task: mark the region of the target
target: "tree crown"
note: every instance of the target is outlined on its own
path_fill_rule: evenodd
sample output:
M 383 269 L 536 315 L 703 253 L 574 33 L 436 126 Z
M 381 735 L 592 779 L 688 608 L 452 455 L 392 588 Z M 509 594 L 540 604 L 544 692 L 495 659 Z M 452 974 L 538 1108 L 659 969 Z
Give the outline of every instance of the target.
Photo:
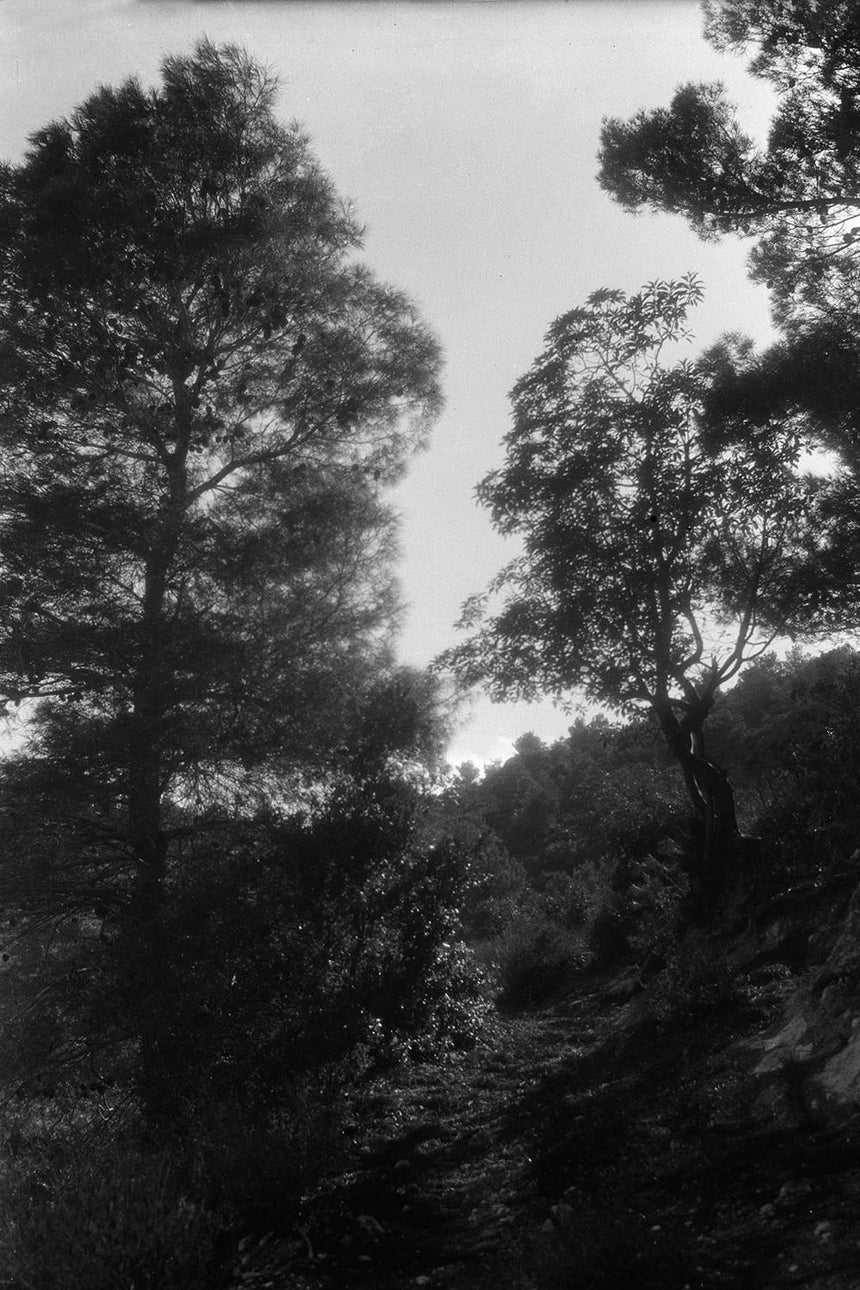
M 747 446 L 718 447 L 707 437 L 701 415 L 706 383 L 704 369 L 683 360 L 666 366 L 664 353 L 686 334 L 686 314 L 702 293 L 694 277 L 677 282 L 653 283 L 631 296 L 603 290 L 552 325 L 544 352 L 513 390 L 513 426 L 506 438 L 506 464 L 482 481 L 477 492 L 501 532 L 519 537 L 524 551 L 499 573 L 487 593 L 467 603 L 462 624 L 479 630 L 446 657 L 466 681 L 486 683 L 497 697 L 560 694 L 581 686 L 591 698 L 621 709 L 647 703 L 708 711 L 718 687 L 764 646 L 789 612 L 792 564 L 803 529 L 807 486 L 796 476 L 797 438 L 771 424 Z

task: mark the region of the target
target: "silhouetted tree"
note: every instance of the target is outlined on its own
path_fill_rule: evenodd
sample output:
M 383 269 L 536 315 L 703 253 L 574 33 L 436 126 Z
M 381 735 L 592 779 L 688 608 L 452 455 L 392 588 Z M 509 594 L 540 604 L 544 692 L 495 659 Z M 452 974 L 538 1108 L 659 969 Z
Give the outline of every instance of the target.
M 746 134 L 721 85 L 686 85 L 678 90 L 669 108 L 638 112 L 631 120 L 607 119 L 602 134 L 600 183 L 630 211 L 646 206 L 681 214 L 705 237 L 734 233 L 755 239 L 750 259 L 752 276 L 771 288 L 775 319 L 784 334 L 778 343 L 757 355 L 749 342 L 730 336 L 712 353 L 713 377 L 708 402 L 721 434 L 740 440 L 758 435 L 767 420 L 792 418 L 810 448 L 836 452 L 840 470 L 821 500 L 821 590 L 830 589 L 821 624 L 837 631 L 856 622 L 858 578 L 857 514 L 858 424 L 858 263 L 860 198 L 860 26 L 856 5 L 845 0 L 809 4 L 799 0 L 716 0 L 705 4 L 707 38 L 719 48 L 747 54 L 751 72 L 771 83 L 777 98 L 767 142 L 759 144 Z
M 575 688 L 620 711 L 650 710 L 682 772 L 687 792 L 704 830 L 702 864 L 693 884 L 702 902 L 713 897 L 737 826 L 727 775 L 705 755 L 704 728 L 718 691 L 786 625 L 796 608 L 801 581 L 795 562 L 801 550 L 813 484 L 797 474 L 798 440 L 791 428 L 772 424 L 753 442 L 714 450 L 702 432 L 700 416 L 707 381 L 701 369 L 686 362 L 664 367 L 661 353 L 684 336 L 687 311 L 700 297 L 698 282 L 654 283 L 632 296 L 603 290 L 552 325 L 544 352 L 513 390 L 514 425 L 506 437 L 506 464 L 483 480 L 478 491 L 500 533 L 521 538 L 524 553 L 502 570 L 486 593 L 467 603 L 462 625 L 478 630 L 443 658 L 468 684 L 483 683 L 496 698 L 563 695 Z
M 800 0 L 718 0 L 706 4 L 706 36 L 718 47 L 748 53 L 752 73 L 771 82 L 778 99 L 767 142 L 762 146 L 745 132 L 720 83 L 682 85 L 667 108 L 639 112 L 628 122 L 615 118 L 603 122 L 600 183 L 630 211 L 645 206 L 682 214 L 706 238 L 732 232 L 757 238 L 751 261 L 755 277 L 772 287 L 779 320 L 816 312 L 856 277 L 860 188 L 860 25 L 852 0 L 827 0 L 813 5 Z
M 751 666 L 736 685 L 721 698 L 712 717 L 711 745 L 735 767 L 735 779 L 755 832 L 770 842 L 781 881 L 852 878 L 860 820 L 855 789 L 860 748 L 856 730 L 856 715 L 860 698 L 860 660 L 855 650 L 843 645 L 812 657 L 794 649 L 784 660 L 766 656 Z
M 378 493 L 399 476 L 439 405 L 437 346 L 404 296 L 380 284 L 354 259 L 360 231 L 312 157 L 303 134 L 278 124 L 270 75 L 238 49 L 202 43 L 191 56 L 166 59 L 159 87 L 147 91 L 135 80 L 96 92 L 69 116 L 36 132 L 23 162 L 4 171 L 0 209 L 0 391 L 5 459 L 0 498 L 3 622 L 0 637 L 0 695 L 39 701 L 44 754 L 83 784 L 90 815 L 112 814 L 117 863 L 124 854 L 136 875 L 129 925 L 157 973 L 157 929 L 170 843 L 170 801 L 186 809 L 249 792 L 276 769 L 324 755 L 336 719 L 391 661 L 385 650 L 397 604 L 391 577 L 392 517 Z

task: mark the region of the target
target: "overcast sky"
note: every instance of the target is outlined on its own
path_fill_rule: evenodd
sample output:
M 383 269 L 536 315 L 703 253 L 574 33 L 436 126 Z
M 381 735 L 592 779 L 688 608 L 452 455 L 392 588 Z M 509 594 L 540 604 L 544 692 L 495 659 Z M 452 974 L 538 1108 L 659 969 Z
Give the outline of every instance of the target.
M 317 156 L 367 227 L 365 258 L 378 275 L 410 293 L 441 339 L 446 355 L 446 407 L 427 453 L 416 461 L 396 500 L 403 515 L 401 581 L 409 609 L 400 646 L 403 661 L 423 665 L 457 638 L 454 627 L 463 599 L 481 588 L 510 554 L 473 500 L 475 482 L 501 462 L 500 440 L 508 428 L 510 388 L 536 356 L 549 323 L 601 285 L 632 290 L 649 280 L 699 272 L 707 297 L 693 320 L 699 347 L 727 329 L 744 329 L 761 340 L 769 334 L 767 294 L 746 282 L 743 245 L 703 245 L 675 218 L 626 216 L 599 190 L 594 175 L 601 118 L 667 103 L 677 83 L 717 78 L 727 83 L 751 133 L 764 129 L 771 107 L 767 88 L 745 76 L 742 62 L 713 52 L 701 39 L 701 15 L 696 0 L 451 0 L 447 2 L 318 0 L 0 0 L 0 157 L 19 159 L 31 131 L 75 106 L 100 83 L 115 83 L 131 74 L 153 83 L 164 54 L 188 51 L 200 36 L 239 43 L 280 75 L 282 115 L 306 125 Z M 548 740 L 564 733 L 571 720 L 548 705 L 493 705 L 479 699 L 452 749 L 452 759 L 490 760 L 508 755 L 512 740 L 529 728 Z

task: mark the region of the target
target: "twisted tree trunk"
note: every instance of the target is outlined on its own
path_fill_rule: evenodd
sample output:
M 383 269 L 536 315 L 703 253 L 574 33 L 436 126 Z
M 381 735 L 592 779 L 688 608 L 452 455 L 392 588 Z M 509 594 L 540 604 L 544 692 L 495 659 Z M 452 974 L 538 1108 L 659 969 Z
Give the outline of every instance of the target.
M 697 921 L 708 921 L 723 887 L 727 871 L 734 854 L 738 830 L 733 791 L 726 772 L 706 758 L 703 730 L 707 710 L 687 713 L 680 721 L 667 702 L 656 710 L 663 735 L 681 770 L 688 796 L 693 808 L 700 835 L 698 853 L 690 870 L 690 914 Z

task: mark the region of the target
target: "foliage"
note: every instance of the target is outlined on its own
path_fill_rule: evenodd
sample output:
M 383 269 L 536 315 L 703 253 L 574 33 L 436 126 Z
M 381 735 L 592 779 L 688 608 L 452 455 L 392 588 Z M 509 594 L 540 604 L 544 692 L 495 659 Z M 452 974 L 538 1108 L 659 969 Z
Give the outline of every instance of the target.
M 635 211 L 646 204 L 689 216 L 699 231 L 709 236 L 724 229 L 737 210 L 749 215 L 760 198 L 760 166 L 756 165 L 753 141 L 741 129 L 719 83 L 679 87 L 669 108 L 637 113 L 628 123 L 613 119 L 603 122 L 600 183 L 628 210 Z
M 770 82 L 778 98 L 766 145 L 758 145 L 744 132 L 720 84 L 683 85 L 668 108 L 639 113 L 627 122 L 612 118 L 603 124 L 600 182 L 629 210 L 646 205 L 683 214 L 706 236 L 732 231 L 758 239 L 752 259 L 754 274 L 774 289 L 781 320 L 820 309 L 822 302 L 838 297 L 856 274 L 856 218 L 860 204 L 858 174 L 860 113 L 858 109 L 860 31 L 854 4 L 841 0 L 814 5 L 776 0 L 723 0 L 707 4 L 706 36 L 718 47 L 747 54 L 752 72 Z
M 391 780 L 337 785 L 329 801 L 311 814 L 264 815 L 251 822 L 214 817 L 191 838 L 168 878 L 167 900 L 158 935 L 159 971 L 153 972 L 150 940 L 117 939 L 113 952 L 127 963 L 102 996 L 100 1024 L 106 1028 L 133 1003 L 147 1008 L 155 1026 L 157 1069 L 149 1074 L 166 1099 L 165 1114 L 183 1116 L 236 1098 L 251 1105 L 275 1105 L 296 1078 L 341 1062 L 382 1055 L 392 1047 L 425 1040 L 470 1042 L 479 987 L 476 972 L 456 944 L 457 904 L 465 878 L 466 860 L 454 844 L 425 845 L 420 837 L 421 797 L 408 782 Z
M 809 445 L 834 450 L 853 474 L 857 465 L 857 220 L 860 213 L 860 34 L 855 5 L 839 0 L 814 5 L 776 0 L 724 0 L 706 4 L 706 36 L 719 48 L 747 55 L 752 73 L 768 80 L 776 93 L 776 106 L 766 144 L 758 145 L 745 135 L 720 85 L 688 85 L 680 88 L 669 108 L 638 112 L 630 121 L 610 120 L 603 124 L 600 182 L 630 211 L 646 206 L 683 214 L 705 236 L 733 233 L 755 239 L 750 261 L 751 275 L 771 289 L 774 315 L 785 336 L 759 356 L 733 335 L 715 349 L 716 377 L 710 403 L 714 419 L 737 440 L 755 438 L 771 418 L 793 419 Z M 834 513 L 843 516 L 843 531 L 829 571 L 831 584 L 856 581 L 856 481 L 836 481 L 819 522 L 824 529 Z M 852 596 L 845 596 L 837 609 L 851 620 Z
M 405 669 L 376 677 L 371 693 L 350 695 L 350 744 L 333 754 L 327 780 L 269 786 L 279 808 L 249 796 L 244 811 L 164 806 L 172 833 L 162 907 L 156 924 L 139 927 L 130 915 L 135 897 L 134 869 L 109 798 L 83 809 L 73 766 L 32 754 L 5 764 L 0 890 L 8 917 L 0 938 L 5 955 L 3 1078 L 31 1089 L 101 1080 L 104 1074 L 156 1090 L 178 1108 L 185 1085 L 193 1098 L 213 1079 L 229 1086 L 232 1056 L 218 1051 L 219 1040 L 242 1050 L 252 1072 L 268 1062 L 251 1041 L 260 1027 L 291 1028 L 294 1058 L 308 1041 L 314 1062 L 324 1062 L 327 1044 L 342 1052 L 362 1041 L 371 1019 L 361 991 L 381 996 L 390 1010 L 373 1043 L 377 1046 L 393 1036 L 473 1034 L 475 974 L 456 946 L 456 909 L 462 860 L 444 845 L 430 854 L 423 835 L 425 763 L 435 757 L 444 726 L 436 719 L 435 686 Z M 165 1060 L 132 1074 L 142 1019 Z M 314 1000 L 319 1033 L 305 1021 L 301 991 Z M 228 986 L 238 967 L 248 993 Z M 191 1044 L 193 1051 L 183 1066 L 180 1056 Z M 397 721 L 386 716 L 396 704 Z
M 814 878 L 821 873 L 843 870 L 856 850 L 860 826 L 855 788 L 860 750 L 854 723 L 860 680 L 857 652 L 846 645 L 809 658 L 796 651 L 784 660 L 761 660 L 722 700 L 715 714 L 714 741 L 737 766 L 739 782 L 747 795 L 752 826 L 768 841 L 784 881 Z
M 468 811 L 538 883 L 542 875 L 571 874 L 581 866 L 643 844 L 653 835 L 660 838 L 669 830 L 664 817 L 679 809 L 680 801 L 670 768 L 655 743 L 654 732 L 640 722 L 612 726 L 602 715 L 586 723 L 579 718 L 565 737 L 546 747 L 537 741 L 526 750 L 523 740 L 518 740 L 516 756 L 486 769 L 482 779 L 459 788 L 460 811 Z
M 635 961 L 643 965 L 649 958 L 663 959 L 674 950 L 683 921 L 686 888 L 683 869 L 676 856 L 660 857 L 647 854 L 623 866 L 616 872 L 614 884 L 616 895 L 614 905 L 620 931 Z
M 528 903 L 529 892 L 527 876 L 522 864 L 510 856 L 506 849 L 494 839 L 485 837 L 472 850 L 468 864 L 468 877 L 458 910 L 459 925 L 466 940 L 472 943 L 490 939 L 504 932 Z
M 719 1009 L 739 1001 L 739 987 L 726 958 L 726 945 L 698 931 L 687 934 L 671 954 L 665 967 L 650 987 L 648 996 L 649 1010 L 664 1025 L 692 1025 L 710 1017 Z
M 174 1167 L 163 1156 L 125 1147 L 71 1157 L 49 1182 L 31 1193 L 23 1186 L 3 1199 L 8 1272 L 23 1290 L 61 1290 L 74 1284 L 99 1290 L 111 1290 L 130 1284 L 145 1290 L 201 1290 L 212 1285 L 210 1266 L 218 1218 L 189 1197 Z
M 391 575 L 393 519 L 380 490 L 399 476 L 439 404 L 437 347 L 405 297 L 379 284 L 354 258 L 360 235 L 296 128 L 282 128 L 274 114 L 275 83 L 248 55 L 202 42 L 191 56 L 165 59 L 159 88 L 145 90 L 135 81 L 97 91 L 68 117 L 37 132 L 24 162 L 6 173 L 2 196 L 3 281 L 0 338 L 3 426 L 8 462 L 0 492 L 0 550 L 5 627 L 0 642 L 0 689 L 9 700 L 49 699 L 38 713 L 49 754 L 106 785 L 139 872 L 157 887 L 165 864 L 164 796 L 170 791 L 205 803 L 239 789 L 241 776 L 326 758 L 351 697 L 381 664 L 397 603 Z
M 174 1153 L 203 1205 L 221 1218 L 224 1230 L 289 1233 L 298 1219 L 302 1199 L 329 1172 L 342 1163 L 345 1152 L 345 1121 L 351 1072 L 335 1066 L 302 1078 L 293 1077 L 274 1106 L 249 1107 L 242 1095 L 214 1106 L 203 1105 L 181 1127 L 181 1138 L 174 1140 Z
M 663 864 L 665 881 L 676 895 L 683 882 L 679 840 L 686 840 L 685 811 L 674 771 L 647 724 L 635 719 L 614 726 L 601 715 L 587 722 L 579 718 L 565 737 L 548 746 L 531 737 L 518 740 L 516 755 L 503 764 L 488 767 L 481 778 L 462 768 L 437 805 L 438 825 L 475 840 L 460 918 L 467 940 L 479 942 L 481 956 L 499 964 L 513 945 L 521 946 L 537 928 L 550 928 L 557 943 L 568 942 L 574 931 L 602 965 L 638 952 L 637 928 L 648 923 L 653 910 L 647 900 L 640 910 L 635 889 L 643 882 L 644 865 Z M 531 795 L 536 794 L 544 812 L 544 826 L 530 835 L 521 822 L 534 817 Z
M 560 925 L 545 913 L 538 912 L 513 924 L 495 945 L 500 991 L 500 1001 L 509 1006 L 523 1007 L 538 1004 L 588 965 L 589 956 L 582 937 Z
M 706 369 L 683 362 L 665 367 L 662 352 L 686 336 L 686 314 L 701 294 L 695 278 L 651 284 L 635 295 L 603 290 L 552 325 L 544 352 L 513 391 L 514 425 L 506 437 L 506 463 L 482 482 L 478 491 L 501 534 L 520 537 L 524 552 L 498 574 L 487 593 L 468 601 L 460 626 L 476 629 L 470 638 L 441 657 L 468 684 L 483 684 L 495 698 L 565 695 L 575 688 L 621 712 L 649 711 L 679 767 L 693 807 L 704 827 L 702 862 L 694 881 L 694 900 L 706 909 L 712 901 L 736 826 L 731 790 L 725 775 L 705 754 L 704 726 L 719 690 L 803 610 L 811 581 L 808 524 L 816 484 L 796 471 L 800 443 L 790 424 L 772 423 L 756 439 L 720 446 L 705 431 L 701 417 L 707 382 Z M 538 819 L 523 822 L 541 836 L 549 803 L 531 795 Z
M 500 962 L 507 944 L 520 945 L 532 934 L 526 928 L 550 928 L 559 943 L 574 930 L 588 945 L 596 966 L 672 961 L 686 917 L 686 877 L 695 846 L 671 770 L 647 728 L 637 720 L 611 727 L 602 717 L 574 725 L 566 738 L 538 747 L 532 740 L 505 765 L 487 768 L 483 776 L 461 775 L 441 815 L 447 826 L 464 828 L 467 821 L 482 843 L 475 856 L 480 880 L 467 891 L 463 917 L 468 938 L 481 942 L 481 958 Z M 718 696 L 708 724 L 712 756 L 734 769 L 740 821 L 757 849 L 738 861 L 735 874 L 747 893 L 754 888 L 768 898 L 799 883 L 818 883 L 849 874 L 860 826 L 854 806 L 857 752 L 852 714 L 856 710 L 857 656 L 847 645 L 809 658 L 796 649 L 782 659 L 770 653 L 751 663 L 734 685 Z M 511 857 L 529 782 L 554 802 L 542 839 L 520 863 Z
M 135 80 L 98 90 L 68 116 L 38 131 L 22 164 L 5 169 L 0 194 L 0 406 L 5 466 L 0 487 L 0 696 L 14 705 L 26 698 L 35 732 L 6 777 L 11 812 L 44 810 L 58 841 L 49 858 L 24 821 L 27 857 L 39 857 L 33 874 L 13 857 L 0 876 L 5 895 L 32 929 L 106 906 L 111 916 L 113 985 L 123 995 L 122 1026 L 141 1043 L 141 1075 L 154 1097 L 170 1021 L 168 981 L 184 976 L 166 950 L 176 931 L 177 864 L 195 851 L 181 845 L 203 820 L 247 816 L 361 760 L 370 775 L 391 758 L 415 759 L 442 737 L 434 688 L 391 662 L 390 639 L 399 606 L 393 578 L 394 518 L 382 490 L 399 478 L 439 406 L 438 347 L 407 298 L 380 283 L 355 259 L 361 233 L 297 129 L 278 124 L 272 77 L 239 49 L 201 42 L 191 55 L 164 60 L 159 86 L 146 90 Z
M 797 448 L 790 433 L 726 454 L 712 454 L 701 440 L 696 419 L 703 392 L 702 377 L 689 364 L 661 367 L 660 351 L 684 335 L 685 314 L 701 295 L 696 281 L 689 278 L 681 283 L 653 284 L 629 298 L 618 292 L 597 292 L 584 307 L 560 318 L 549 333 L 546 350 L 514 390 L 514 426 L 506 438 L 507 464 L 484 479 L 478 492 L 501 533 L 521 535 L 526 552 L 499 574 L 490 591 L 509 593 L 501 612 L 488 618 L 486 596 L 470 602 L 463 621 L 482 630 L 448 656 L 467 681 L 483 681 L 497 697 L 565 692 L 580 685 L 590 698 L 621 708 L 669 701 L 681 707 L 708 701 L 721 683 L 737 671 L 754 640 L 754 615 L 764 586 L 779 603 L 793 543 L 802 526 L 804 491 L 792 470 Z M 707 665 L 701 617 L 706 610 L 724 612 L 735 628 L 719 663 Z
M 662 1222 L 657 1229 L 650 1216 L 627 1204 L 621 1204 L 617 1195 L 599 1198 L 579 1196 L 554 1207 L 556 1221 L 552 1233 L 544 1233 L 536 1245 L 529 1262 L 538 1279 L 527 1275 L 520 1284 L 522 1289 L 539 1284 L 545 1290 L 564 1290 L 573 1285 L 587 1286 L 591 1290 L 620 1290 L 629 1285 L 636 1285 L 641 1290 L 686 1290 L 695 1256 L 690 1234 L 679 1223 L 668 1232 Z

